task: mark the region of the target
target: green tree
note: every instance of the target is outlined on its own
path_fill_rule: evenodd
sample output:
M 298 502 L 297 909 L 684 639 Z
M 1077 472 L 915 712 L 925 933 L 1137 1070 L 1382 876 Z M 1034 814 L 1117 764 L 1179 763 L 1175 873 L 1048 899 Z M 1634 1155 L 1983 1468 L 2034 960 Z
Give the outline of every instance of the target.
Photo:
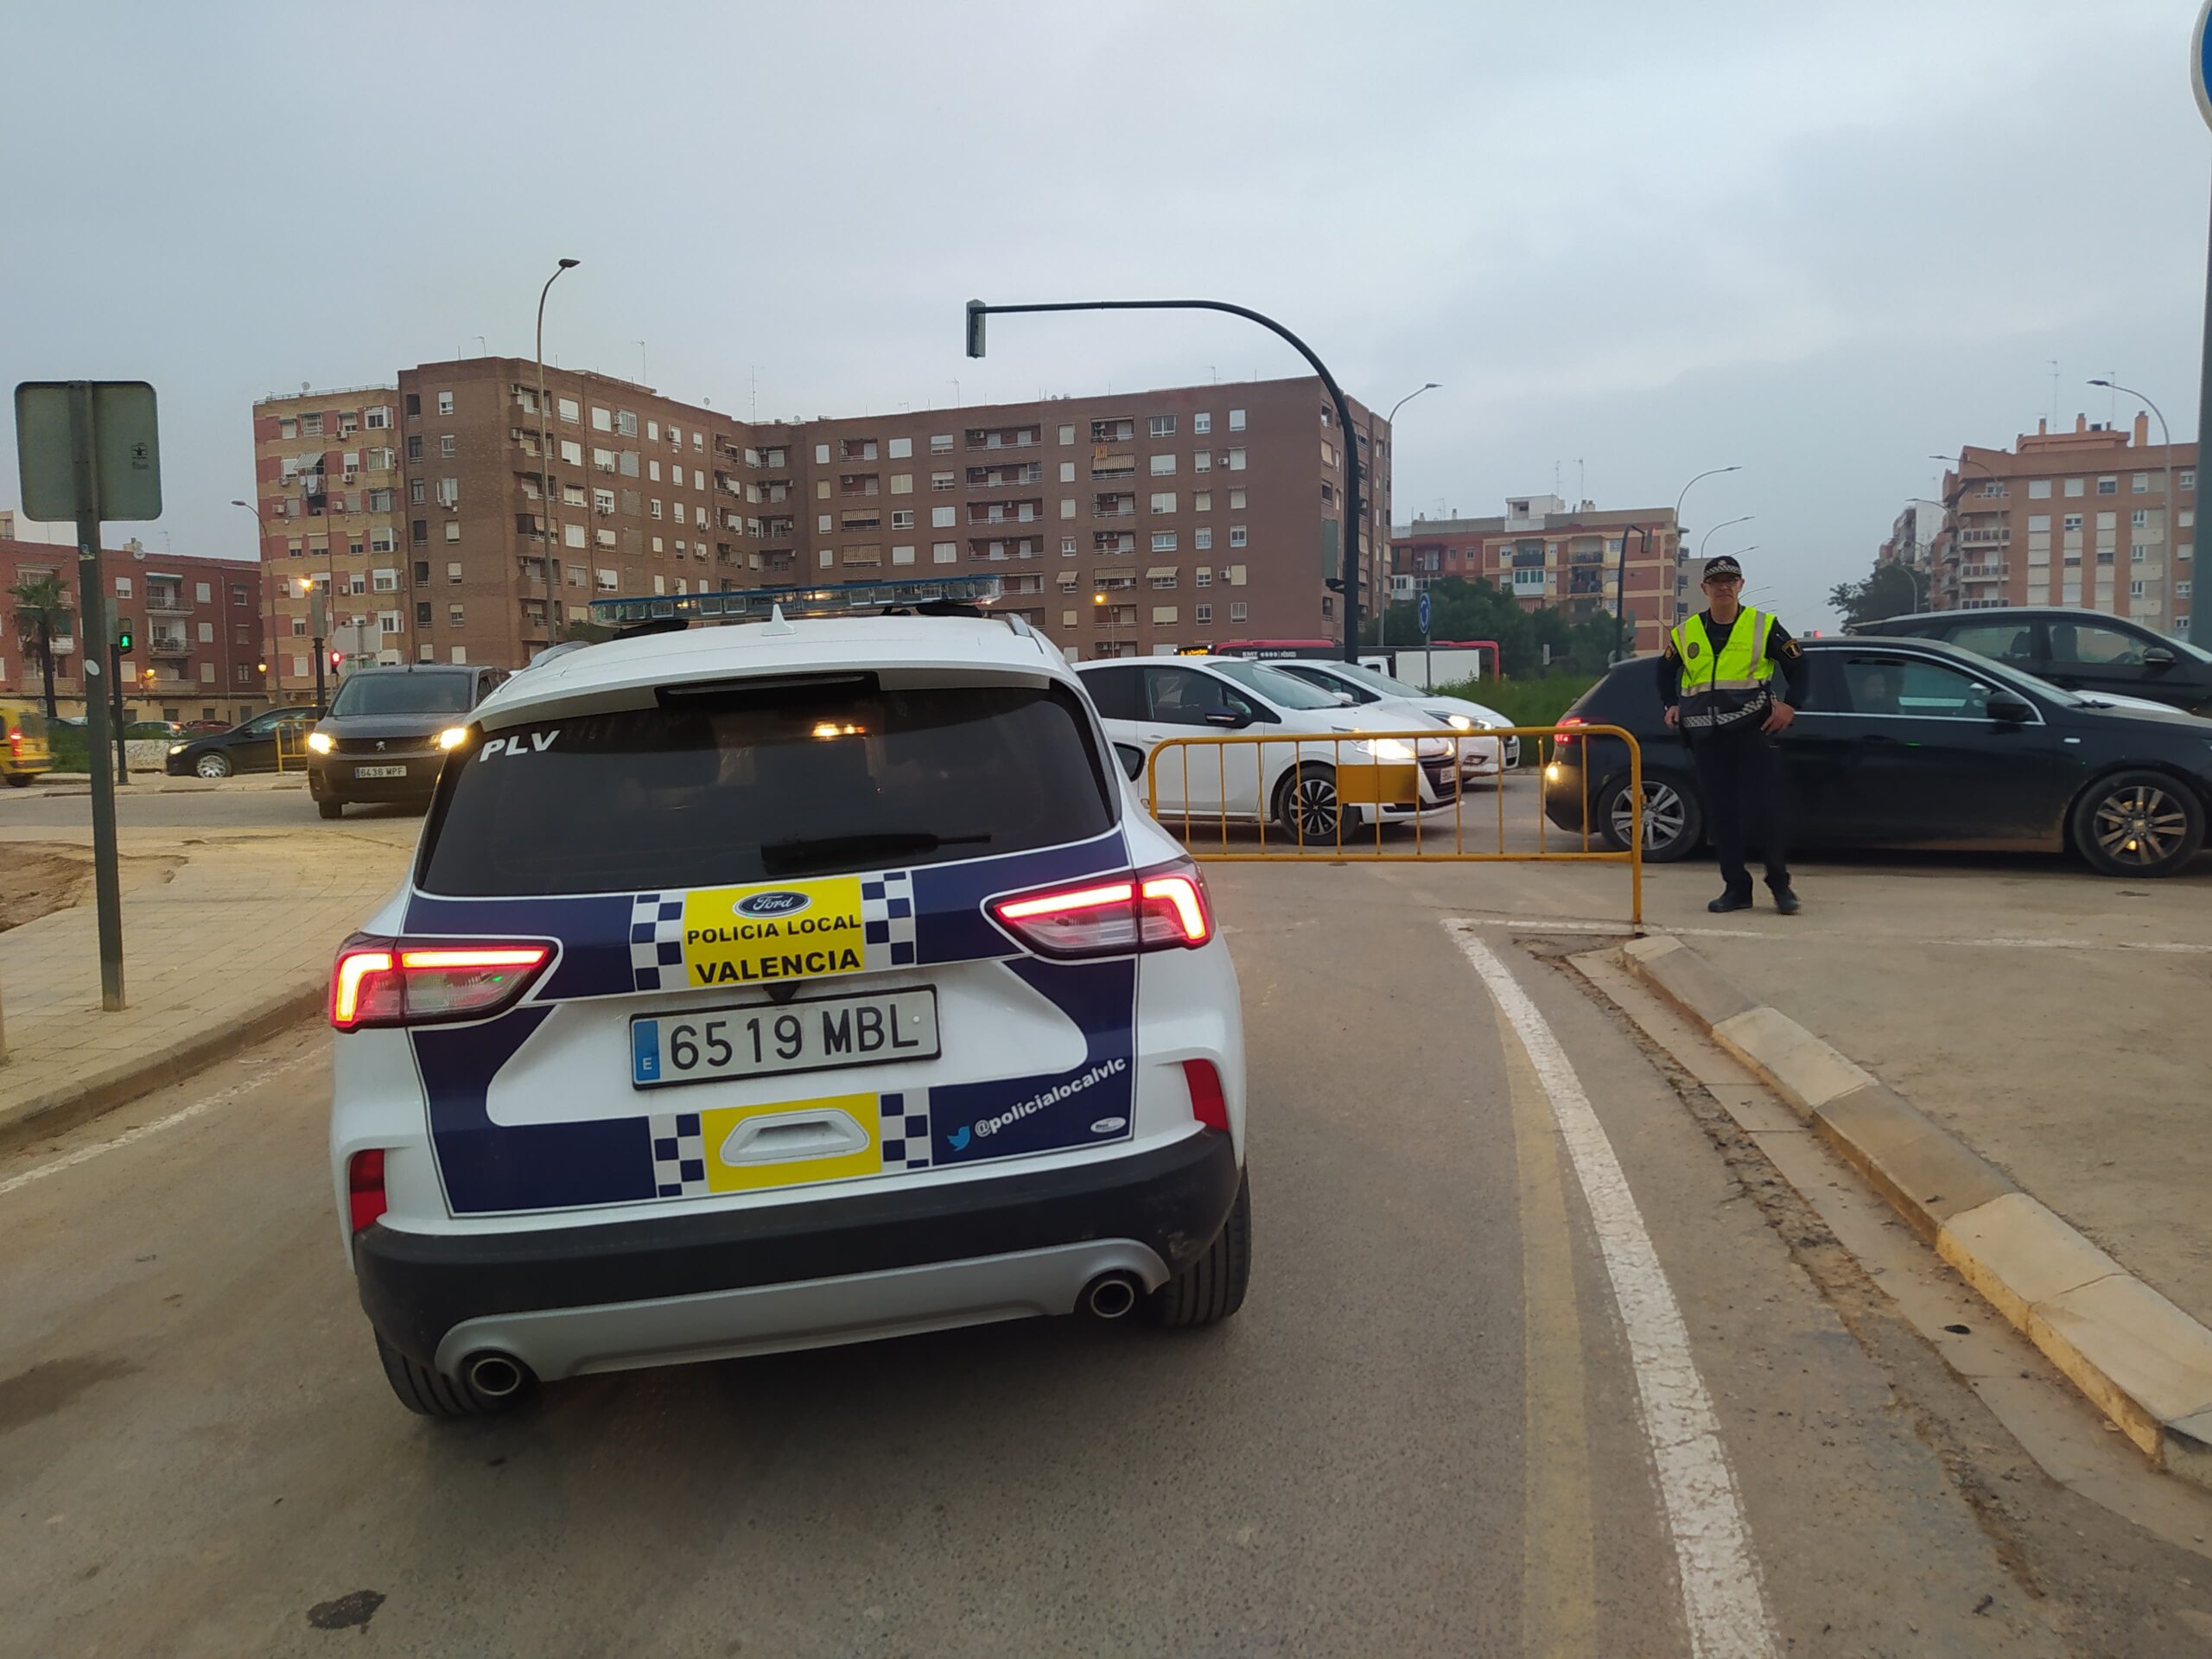
M 1525 611 L 1515 596 L 1484 579 L 1441 575 L 1428 588 L 1432 607 L 1431 638 L 1438 639 L 1490 639 L 1497 642 L 1503 674 L 1512 677 L 1533 677 L 1543 668 L 1543 646 L 1551 646 L 1551 671 L 1594 675 L 1604 673 L 1616 644 L 1615 625 L 1610 612 L 1573 622 L 1560 610 L 1547 607 Z M 1419 645 L 1421 639 L 1415 603 L 1398 601 L 1370 624 L 1364 636 L 1370 645 L 1386 645 L 1401 651 Z
M 1861 582 L 1838 583 L 1828 594 L 1829 603 L 1840 614 L 1847 629 L 1891 618 L 1926 609 L 1929 590 L 1927 575 L 1898 563 L 1878 565 L 1869 577 Z
M 67 589 L 57 576 L 51 575 L 18 582 L 10 591 L 16 623 L 26 649 L 35 656 L 41 668 L 46 717 L 51 724 L 57 717 L 54 640 L 73 633 L 73 616 Z

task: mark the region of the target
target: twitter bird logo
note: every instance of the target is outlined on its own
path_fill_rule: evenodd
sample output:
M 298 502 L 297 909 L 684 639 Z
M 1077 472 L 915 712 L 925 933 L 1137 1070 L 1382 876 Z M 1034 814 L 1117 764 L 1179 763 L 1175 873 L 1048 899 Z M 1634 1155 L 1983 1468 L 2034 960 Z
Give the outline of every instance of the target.
M 947 1138 L 951 1147 L 956 1151 L 964 1151 L 969 1143 L 970 1136 L 970 1128 L 965 1125 L 949 1134 Z

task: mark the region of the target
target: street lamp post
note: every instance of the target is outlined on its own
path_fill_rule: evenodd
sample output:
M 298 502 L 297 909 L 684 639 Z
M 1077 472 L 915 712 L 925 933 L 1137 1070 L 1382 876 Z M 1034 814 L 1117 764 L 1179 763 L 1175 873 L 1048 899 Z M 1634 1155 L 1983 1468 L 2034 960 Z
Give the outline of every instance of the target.
M 1707 557 L 1705 550 L 1713 536 L 1719 530 L 1754 520 L 1756 515 L 1745 515 L 1737 518 L 1725 521 L 1712 527 L 1701 537 L 1698 557 L 1702 561 Z
M 281 671 L 276 665 L 280 661 L 276 630 L 278 615 L 272 604 L 264 614 L 265 625 L 264 651 L 268 664 L 263 671 L 269 679 L 264 681 L 264 691 L 272 705 L 281 702 L 282 678 Z M 267 525 L 265 512 L 260 505 L 240 499 L 233 499 L 231 505 L 249 511 L 256 517 L 262 538 L 257 545 L 258 561 L 265 571 L 267 562 L 265 535 Z M 265 579 L 262 586 L 264 601 L 272 600 Z
M 2164 486 L 2165 509 L 2167 515 L 2164 540 L 2169 574 L 2171 579 L 2179 521 L 2178 505 L 2173 490 L 2172 447 L 2170 432 L 2165 418 L 2156 404 L 2144 393 L 2105 378 L 2091 379 L 2089 385 L 2126 393 L 2140 400 L 2158 419 L 2164 453 Z
M 537 311 L 535 349 L 541 448 L 541 486 L 543 511 L 542 560 L 547 592 L 545 596 L 549 629 L 557 590 L 555 505 L 551 493 L 550 432 L 550 410 L 548 398 L 543 342 L 545 302 L 552 283 L 564 272 L 579 265 L 575 258 L 562 257 L 542 287 Z
M 1440 389 L 1440 383 L 1428 383 L 1400 398 L 1392 407 L 1383 423 L 1393 431 L 1395 442 L 1395 423 L 1398 411 L 1405 404 L 1431 390 Z M 1378 647 L 1387 647 L 1387 601 L 1378 599 Z
M 1624 618 L 1625 581 L 1628 537 L 1631 531 L 1640 536 L 1645 552 L 1649 554 L 1650 536 L 1647 527 L 1626 525 L 1622 532 L 1616 585 L 1617 659 L 1624 659 L 1630 654 Z M 1691 477 L 1680 490 L 1674 512 L 1678 559 L 1681 531 L 1681 516 L 1683 503 L 1694 485 L 1706 478 L 1740 470 L 1740 463 L 1706 470 Z M 1671 619 L 1662 613 L 1659 619 L 1663 630 Z
M 1285 327 L 1258 311 L 1228 302 L 1206 300 L 1131 300 L 995 305 L 972 299 L 967 302 L 967 354 L 972 358 L 983 358 L 985 318 L 989 315 L 1129 309 L 1208 309 L 1240 316 L 1268 328 L 1296 349 L 1315 371 L 1332 400 L 1344 448 L 1345 493 L 1341 569 L 1344 609 L 1343 632 L 1343 660 L 1356 664 L 1358 655 L 1361 496 L 1357 432 L 1351 421 L 1348 401 L 1332 374 L 1311 347 Z

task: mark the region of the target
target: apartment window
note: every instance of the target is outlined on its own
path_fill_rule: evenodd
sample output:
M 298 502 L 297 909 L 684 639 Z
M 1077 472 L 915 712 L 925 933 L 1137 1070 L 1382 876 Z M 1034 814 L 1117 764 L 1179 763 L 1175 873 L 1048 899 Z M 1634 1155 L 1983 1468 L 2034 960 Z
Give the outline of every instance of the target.
M 1155 590 L 1171 590 L 1178 587 L 1179 575 L 1172 568 L 1159 572 L 1148 573 L 1149 586 Z
M 395 493 L 391 488 L 371 490 L 367 494 L 368 510 L 373 513 L 388 513 L 393 510 L 395 504 Z
M 1199 550 L 1211 550 L 1212 532 L 1211 528 L 1202 527 L 1196 530 L 1194 533 L 1194 547 Z
M 372 591 L 382 593 L 397 592 L 398 586 L 398 573 L 397 569 L 376 569 L 372 573 Z
M 1205 626 L 1211 622 L 1211 605 L 1205 603 L 1194 605 L 1193 613 L 1195 624 Z
M 454 412 L 454 393 L 449 391 L 442 391 L 436 394 L 436 412 L 442 416 L 449 416 Z
M 445 522 L 444 528 L 445 533 L 444 539 L 449 543 L 458 543 L 461 538 L 460 522 L 456 519 L 449 519 Z
M 428 498 L 428 485 L 426 480 L 417 478 L 410 481 L 410 496 L 411 504 L 416 505 L 426 505 Z
M 1211 429 L 1211 419 L 1210 412 L 1198 412 L 1194 415 L 1192 430 L 1195 435 L 1203 435 L 1209 434 Z
M 427 519 L 415 519 L 410 522 L 410 542 L 416 545 L 424 545 L 429 542 Z
M 1211 491 L 1199 491 L 1193 493 L 1192 505 L 1192 511 L 1199 512 L 1210 512 L 1212 507 L 1212 499 Z
M 1176 510 L 1176 494 L 1172 492 L 1153 493 L 1150 498 L 1150 509 L 1153 512 L 1161 514 L 1173 514 Z
M 2048 479 L 2030 480 L 2028 489 L 2029 497 L 2032 499 L 2050 499 L 2052 493 L 2052 481 Z
M 2145 563 L 2150 556 L 2151 549 L 2147 544 L 2139 543 L 2131 543 L 2131 563 Z
M 2177 474 L 2177 490 L 2193 491 L 2196 475 L 2194 469 L 2183 469 Z
M 2151 482 L 2150 474 L 2138 473 L 2132 476 L 2132 493 L 2141 494 L 2149 493 Z
M 588 544 L 584 525 L 570 524 L 563 526 L 563 540 L 566 548 L 582 549 Z
M 1212 469 L 1212 456 L 1211 452 L 1201 449 L 1193 454 L 1194 471 L 1202 474 L 1210 473 Z
M 583 450 L 579 441 L 562 440 L 559 443 L 559 458 L 563 464 L 581 467 L 583 463 Z
M 391 427 L 392 412 L 389 406 L 375 406 L 366 410 L 365 415 L 365 423 L 367 428 L 374 429 L 387 429 Z
M 2145 596 L 2145 584 L 2142 580 L 2133 580 L 2129 586 L 2130 597 L 2139 599 Z
M 1072 557 L 1076 556 L 1077 550 L 1077 538 L 1071 536 L 1061 538 L 1060 550 L 1063 556 Z
M 2078 532 L 2082 529 L 2083 522 L 2082 516 L 2079 514 L 2068 514 L 2063 516 L 2062 522 L 2063 531 Z
M 405 445 L 408 460 L 411 462 L 421 461 L 423 453 L 422 437 L 418 435 L 411 435 L 407 437 Z
M 688 523 L 686 505 L 679 500 L 673 503 L 672 512 L 674 521 L 678 524 Z
M 660 498 L 652 498 L 648 500 L 648 515 L 652 519 L 658 520 L 664 518 L 664 503 Z
M 245 607 L 250 603 L 249 589 L 242 586 L 234 586 L 232 589 L 232 601 L 233 607 Z
M 320 413 L 308 414 L 302 417 L 301 434 L 304 436 L 319 436 L 323 435 L 323 416 Z
M 280 439 L 289 441 L 296 439 L 299 435 L 296 418 L 281 416 L 278 422 Z
M 832 528 L 833 515 L 827 512 L 817 514 L 817 532 L 828 532 Z
M 587 569 L 583 566 L 569 564 L 564 567 L 567 586 L 582 588 L 587 582 Z
M 955 524 L 957 509 L 950 505 L 932 507 L 932 526 L 938 528 L 952 527 Z
M 117 597 L 127 599 L 132 596 L 132 579 L 126 576 L 118 576 L 114 579 L 114 590 Z
M 1231 471 L 1242 471 L 1246 469 L 1246 452 L 1241 448 L 1229 450 L 1228 469 Z
M 657 458 L 648 462 L 648 472 L 651 481 L 659 482 L 662 479 L 661 463 Z
M 1062 498 L 1059 503 L 1059 517 L 1065 520 L 1073 519 L 1076 516 L 1076 501 L 1071 498 Z
M 934 492 L 950 491 L 956 487 L 956 474 L 950 471 L 933 471 L 931 474 L 931 487 Z
M 443 506 L 451 507 L 457 504 L 459 489 L 459 479 L 448 476 L 440 480 L 437 493 L 438 502 Z
M 619 589 L 618 573 L 613 569 L 601 568 L 594 570 L 596 589 L 604 592 L 613 592 Z
M 1228 426 L 1230 431 L 1243 431 L 1246 427 L 1246 412 L 1240 409 L 1231 409 L 1229 412 Z
M 828 464 L 830 458 L 830 445 L 824 442 L 815 445 L 815 461 L 817 464 L 824 465 Z
M 1152 455 L 1149 460 L 1149 472 L 1152 476 L 1173 476 L 1176 471 L 1177 459 L 1173 453 Z
M 1325 505 L 1332 504 L 1335 499 L 1333 486 L 1327 481 L 1324 480 L 1319 485 L 1320 499 Z
M 954 438 L 952 434 L 939 434 L 930 436 L 930 449 L 931 454 L 943 454 L 951 452 L 954 447 Z
M 456 453 L 456 436 L 452 434 L 443 434 L 439 437 L 439 453 L 442 457 L 453 457 Z
M 465 607 L 461 603 L 449 603 L 448 609 L 448 626 L 456 629 L 462 627 L 465 622 Z
M 1177 531 L 1154 531 L 1151 544 L 1154 552 L 1171 552 L 1177 550 L 1178 543 Z
M 1230 606 L 1230 620 L 1233 623 L 1240 623 L 1248 620 L 1248 607 L 1245 601 L 1232 601 Z M 1236 419 L 1236 412 L 1232 410 L 1232 420 Z
M 887 459 L 910 459 L 912 452 L 911 438 L 896 437 L 887 440 Z
M 1075 482 L 1075 464 L 1071 461 L 1059 462 L 1058 474 L 1058 481 L 1065 484 Z
M 595 430 L 612 433 L 613 429 L 612 411 L 607 409 L 594 405 L 590 408 L 590 423 Z
M 956 563 L 957 559 L 957 543 L 953 542 L 938 542 L 932 543 L 933 563 L 948 564 Z
M 1150 435 L 1155 439 L 1175 436 L 1177 427 L 1176 416 L 1151 416 L 1148 424 Z
M 1334 613 L 1334 601 L 1332 597 L 1324 596 L 1321 601 L 1321 615 L 1325 619 L 1333 617 Z
M 891 513 L 891 527 L 894 529 L 912 529 L 915 523 L 915 514 L 912 509 L 899 509 Z
M 2064 480 L 2064 495 L 2069 498 L 2078 498 L 2085 495 L 2085 480 L 2079 478 Z
M 616 429 L 619 435 L 633 438 L 638 435 L 638 418 L 634 412 L 626 410 L 618 410 L 615 418 Z
M 1058 431 L 1058 441 L 1061 446 L 1069 446 L 1074 444 L 1076 429 L 1073 425 L 1059 425 Z
M 2174 594 L 2177 598 L 2185 598 L 2191 597 L 2192 583 L 2190 580 L 2181 580 L 2174 582 Z
M 1233 548 L 1243 548 L 1248 545 L 1247 527 L 1243 525 L 1232 525 L 1230 530 L 1229 545 Z
M 1201 589 L 1212 586 L 1212 570 L 1210 565 L 1198 565 L 1194 568 L 1194 585 Z
M 2111 495 L 2118 493 L 2118 480 L 2116 475 L 2100 476 L 2096 483 L 2096 493 L 2101 495 Z

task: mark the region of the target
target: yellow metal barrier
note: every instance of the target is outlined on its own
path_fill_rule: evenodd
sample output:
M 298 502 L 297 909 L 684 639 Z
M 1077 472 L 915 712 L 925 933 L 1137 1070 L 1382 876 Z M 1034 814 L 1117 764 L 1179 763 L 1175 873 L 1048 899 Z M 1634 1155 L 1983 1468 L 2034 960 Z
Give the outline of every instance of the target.
M 1580 861 L 1625 863 L 1630 869 L 1632 925 L 1642 927 L 1643 811 L 1631 814 L 1626 849 L 1592 849 L 1589 766 L 1582 766 L 1579 845 L 1550 848 L 1541 791 L 1542 767 L 1537 768 L 1536 849 L 1509 850 L 1505 845 L 1506 738 L 1524 738 L 1586 743 L 1593 736 L 1618 740 L 1628 748 L 1630 798 L 1643 801 L 1641 745 L 1630 733 L 1615 725 L 1494 728 L 1470 734 L 1427 729 L 1304 735 L 1226 732 L 1172 737 L 1155 745 L 1146 760 L 1147 809 L 1202 861 L 1257 861 L 1323 854 L 1374 861 Z M 1467 846 L 1468 747 L 1487 741 L 1497 745 L 1495 785 L 1497 844 L 1494 850 Z M 1434 780 L 1427 797 L 1421 791 L 1423 743 L 1452 745 L 1448 800 Z M 1180 805 L 1160 809 L 1162 762 L 1171 751 L 1179 751 Z M 1372 847 L 1363 828 L 1345 840 L 1344 806 L 1372 808 Z M 1239 747 L 1252 752 L 1250 794 L 1242 792 L 1245 766 L 1230 766 L 1228 753 Z M 1231 825 L 1257 830 L 1257 848 L 1231 849 Z M 1214 766 L 1196 763 L 1201 800 L 1194 800 L 1192 750 L 1214 750 Z M 1218 826 L 1218 841 L 1203 849 L 1193 838 L 1193 827 Z M 1409 848 L 1403 835 L 1385 846 L 1386 823 L 1411 830 Z M 1383 806 L 1420 807 L 1395 820 L 1385 819 Z M 1448 842 L 1435 818 L 1447 810 L 1452 814 Z
M 282 721 L 276 728 L 275 748 L 276 770 L 281 773 L 287 769 L 288 763 L 296 769 L 304 767 L 309 753 L 307 739 L 317 722 L 311 719 Z

